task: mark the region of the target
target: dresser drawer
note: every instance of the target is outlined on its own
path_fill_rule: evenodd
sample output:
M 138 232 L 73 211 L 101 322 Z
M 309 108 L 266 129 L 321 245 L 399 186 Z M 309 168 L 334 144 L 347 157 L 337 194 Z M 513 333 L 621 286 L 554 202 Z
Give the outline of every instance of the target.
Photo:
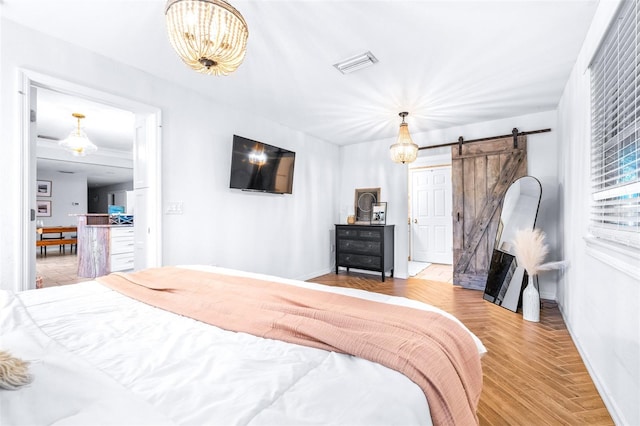
M 382 265 L 380 256 L 370 256 L 354 254 L 346 253 L 340 253 L 338 256 L 338 261 L 341 266 L 350 267 L 379 270 Z
M 115 238 L 111 240 L 110 253 L 111 254 L 129 253 L 133 253 L 134 249 L 134 241 L 133 237 L 129 238 Z
M 350 227 L 338 227 L 337 230 L 337 237 L 341 238 L 345 238 L 343 237 L 349 238 L 349 237 L 353 238 L 358 236 L 358 230 L 352 226 Z
M 337 238 L 339 239 L 343 238 L 358 239 L 365 239 L 381 241 L 384 229 L 382 228 L 356 225 L 349 226 L 343 226 L 337 227 Z
M 345 253 L 356 253 L 376 255 L 380 255 L 382 254 L 380 241 L 361 240 L 339 239 L 338 242 L 338 250 Z
M 382 235 L 383 229 L 381 228 L 367 228 L 369 229 L 364 229 L 358 230 L 358 237 L 364 239 L 375 240 L 379 241 L 382 240 Z
M 110 257 L 110 271 L 113 272 L 120 271 L 129 270 L 134 268 L 134 255 L 132 250 L 130 253 L 112 254 Z
M 110 230 L 110 235 L 112 238 L 116 238 L 129 237 L 133 238 L 134 234 L 134 229 L 131 225 L 127 227 L 111 227 Z
M 120 228 L 110 228 L 110 246 L 109 250 L 110 254 L 133 253 L 134 249 L 134 232 L 133 227 L 124 227 Z

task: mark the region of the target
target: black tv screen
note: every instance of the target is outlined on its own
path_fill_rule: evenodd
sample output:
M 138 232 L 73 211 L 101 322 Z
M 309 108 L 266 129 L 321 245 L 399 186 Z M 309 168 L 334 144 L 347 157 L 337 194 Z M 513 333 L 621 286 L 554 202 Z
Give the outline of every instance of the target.
M 292 192 L 295 152 L 245 138 L 234 134 L 231 163 L 230 182 L 230 188 L 246 190 L 285 194 L 291 194 Z

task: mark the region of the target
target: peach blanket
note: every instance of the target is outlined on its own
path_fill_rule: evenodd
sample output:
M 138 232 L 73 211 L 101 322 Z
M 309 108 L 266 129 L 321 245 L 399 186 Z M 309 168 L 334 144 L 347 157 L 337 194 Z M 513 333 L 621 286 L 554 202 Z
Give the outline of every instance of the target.
M 379 363 L 403 373 L 423 389 L 429 404 L 434 425 L 466 425 L 478 423 L 476 412 L 482 386 L 482 374 L 479 354 L 475 344 L 467 331 L 450 319 L 436 313 L 360 299 L 348 296 L 255 279 L 173 267 L 162 267 L 127 274 L 115 273 L 96 279 L 101 283 L 128 296 L 157 307 L 229 330 L 352 355 Z

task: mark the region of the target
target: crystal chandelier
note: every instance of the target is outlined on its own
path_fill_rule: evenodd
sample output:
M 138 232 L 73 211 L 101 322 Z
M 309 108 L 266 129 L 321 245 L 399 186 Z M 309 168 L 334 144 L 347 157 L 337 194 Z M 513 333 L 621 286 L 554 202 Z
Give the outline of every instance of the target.
M 402 122 L 400 125 L 399 134 L 396 143 L 390 146 L 390 155 L 392 160 L 397 163 L 410 163 L 416 160 L 419 148 L 418 145 L 413 142 L 409 133 L 408 126 L 405 122 L 405 118 L 408 114 L 408 112 L 400 112 L 398 116 L 402 117 Z
M 222 0 L 168 0 L 165 11 L 169 39 L 174 49 L 183 61 L 190 67 L 199 72 L 212 75 L 228 75 L 237 69 L 243 61 L 245 55 L 248 36 L 247 24 L 242 16 L 234 7 Z
M 71 115 L 77 119 L 77 128 L 71 131 L 71 132 L 67 138 L 59 142 L 58 145 L 70 152 L 75 156 L 84 156 L 88 153 L 91 153 L 97 151 L 97 146 L 90 141 L 85 133 L 81 128 L 81 119 L 85 118 L 84 114 L 74 113 Z

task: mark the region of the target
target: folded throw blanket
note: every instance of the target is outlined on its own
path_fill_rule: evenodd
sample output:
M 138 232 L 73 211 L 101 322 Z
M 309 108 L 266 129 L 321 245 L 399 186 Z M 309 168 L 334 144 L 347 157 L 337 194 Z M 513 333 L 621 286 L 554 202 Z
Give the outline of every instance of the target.
M 452 320 L 438 313 L 375 302 L 348 296 L 255 279 L 173 267 L 162 267 L 127 274 L 116 273 L 101 277 L 97 281 L 128 296 L 157 307 L 229 330 L 356 356 L 387 366 L 404 374 L 423 389 L 429 404 L 434 425 L 466 425 L 478 423 L 476 412 L 482 386 L 482 372 L 478 350 L 469 333 Z

